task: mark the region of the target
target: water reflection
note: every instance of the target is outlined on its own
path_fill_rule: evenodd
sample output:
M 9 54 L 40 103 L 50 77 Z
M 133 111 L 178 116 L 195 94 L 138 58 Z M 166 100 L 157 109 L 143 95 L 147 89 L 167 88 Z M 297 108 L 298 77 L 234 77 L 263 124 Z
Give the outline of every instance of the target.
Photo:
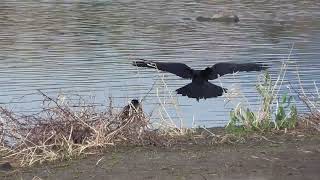
M 42 98 L 35 93 L 38 88 L 51 95 L 56 96 L 60 91 L 87 96 L 95 96 L 95 101 L 99 104 L 104 104 L 107 96 L 112 96 L 116 106 L 121 106 L 133 98 L 142 98 L 150 89 L 153 83 L 161 78 L 151 70 L 141 72 L 131 65 L 131 60 L 137 58 L 145 58 L 150 60 L 183 62 L 194 68 L 202 69 L 218 62 L 230 61 L 237 62 L 265 62 L 272 65 L 271 72 L 275 73 L 280 67 L 281 61 L 287 58 L 293 43 L 295 48 L 289 59 L 298 62 L 301 77 L 305 87 L 309 88 L 313 87 L 313 81 L 319 82 L 319 45 L 320 25 L 319 14 L 320 2 L 314 0 L 306 1 L 245 1 L 238 2 L 212 1 L 201 0 L 197 1 L 186 0 L 180 1 L 132 1 L 126 0 L 116 1 L 54 1 L 48 0 L 44 2 L 0 1 L 0 103 L 8 104 L 19 111 L 33 111 L 38 105 Z M 190 124 L 194 117 L 197 124 L 214 125 L 220 125 L 224 123 L 232 104 L 225 105 L 224 98 L 211 99 L 197 103 L 193 100 L 178 96 L 177 102 L 181 105 L 180 113 Z M 230 88 L 234 85 L 239 87 L 252 103 L 256 101 L 256 93 L 254 87 L 256 80 L 257 73 L 239 74 L 235 76 L 227 76 L 212 82 L 219 84 L 221 80 L 225 88 Z M 240 18 L 239 24 L 199 23 L 193 19 L 200 15 L 209 16 L 222 9 L 234 10 Z M 172 75 L 163 73 L 169 90 L 173 90 L 187 83 Z M 146 99 L 144 107 L 150 112 L 157 106 L 158 100 L 155 88 Z M 287 76 L 293 84 L 298 83 L 295 66 L 291 66 Z M 174 116 L 178 116 L 173 107 L 167 110 Z M 19 97 L 30 94 L 21 99 Z M 167 103 L 172 102 L 166 98 Z

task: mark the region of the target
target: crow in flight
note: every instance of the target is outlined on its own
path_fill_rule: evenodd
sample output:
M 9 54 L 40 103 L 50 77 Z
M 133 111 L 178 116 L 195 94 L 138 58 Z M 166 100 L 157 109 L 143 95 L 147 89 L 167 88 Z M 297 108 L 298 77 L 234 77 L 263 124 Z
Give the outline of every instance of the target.
M 195 70 L 191 68 L 185 64 L 181 63 L 161 62 L 148 61 L 143 59 L 133 62 L 134 66 L 142 67 L 146 67 L 153 68 L 172 73 L 180 77 L 187 79 L 192 79 L 192 82 L 176 90 L 177 93 L 183 96 L 187 96 L 190 98 L 196 98 L 198 102 L 200 98 L 203 99 L 221 96 L 227 89 L 221 87 L 208 82 L 208 80 L 216 79 L 220 76 L 227 74 L 231 74 L 240 71 L 259 71 L 267 69 L 267 67 L 261 64 L 251 63 L 235 64 L 237 63 L 218 63 L 212 66 L 213 67 L 208 67 L 203 70 Z

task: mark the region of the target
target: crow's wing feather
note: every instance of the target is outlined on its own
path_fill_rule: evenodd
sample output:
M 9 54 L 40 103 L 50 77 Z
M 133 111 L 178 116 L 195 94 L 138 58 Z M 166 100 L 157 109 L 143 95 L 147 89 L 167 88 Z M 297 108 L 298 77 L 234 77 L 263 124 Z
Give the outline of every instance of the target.
M 140 61 L 134 61 L 133 64 L 135 66 L 142 67 L 146 67 L 153 68 L 168 72 L 172 73 L 178 76 L 183 78 L 190 79 L 192 78 L 192 69 L 188 66 L 186 64 L 180 63 L 159 62 L 158 62 L 142 60 Z
M 245 63 L 241 64 L 233 63 L 217 63 L 211 67 L 211 71 L 212 70 L 209 75 L 209 79 L 216 79 L 217 77 L 217 75 L 222 76 L 226 74 L 231 74 L 240 71 L 259 71 L 267 69 L 267 67 L 262 64 L 252 63 Z

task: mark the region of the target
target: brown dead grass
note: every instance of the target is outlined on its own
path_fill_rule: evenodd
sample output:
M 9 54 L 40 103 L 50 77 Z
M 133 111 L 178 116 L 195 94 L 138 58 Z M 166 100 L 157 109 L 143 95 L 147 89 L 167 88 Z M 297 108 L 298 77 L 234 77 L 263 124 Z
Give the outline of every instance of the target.
M 109 98 L 109 107 L 99 111 L 93 104 L 87 104 L 81 99 L 76 105 L 63 97 L 52 98 L 39 91 L 43 98 L 43 107 L 41 111 L 35 114 L 27 115 L 15 113 L 4 107 L 0 107 L 0 158 L 12 162 L 18 163 L 18 166 L 29 166 L 40 163 L 66 159 L 72 159 L 77 157 L 100 152 L 111 146 L 124 145 L 130 145 L 141 146 L 148 145 L 166 147 L 179 144 L 182 145 L 192 142 L 196 144 L 232 144 L 247 141 L 267 141 L 278 143 L 277 138 L 271 139 L 263 134 L 253 134 L 241 136 L 226 133 L 223 128 L 214 130 L 202 128 L 198 129 L 179 128 L 172 126 L 168 128 L 153 128 L 148 117 L 143 112 L 141 104 L 135 108 L 131 103 L 119 111 L 112 107 L 112 100 Z M 318 132 L 320 131 L 320 113 L 311 113 L 310 115 L 304 116 L 298 124 L 297 128 L 288 132 L 285 131 L 269 132 L 274 135 L 281 134 L 294 134 L 298 135 L 304 131 L 309 131 L 310 128 Z
M 113 146 L 119 144 L 125 144 L 144 145 L 148 144 L 157 145 L 167 145 L 165 138 L 166 136 L 150 128 L 149 120 L 144 114 L 141 107 L 135 108 L 129 104 L 123 110 L 117 111 L 111 107 L 103 111 L 98 111 L 94 106 L 84 104 L 79 102 L 78 106 L 71 106 L 69 102 L 58 98 L 54 99 L 41 92 L 39 93 L 44 97 L 43 104 L 43 108 L 39 113 L 31 115 L 23 115 L 17 114 L 3 107 L 0 107 L 0 116 L 1 120 L 0 129 L 0 153 L 3 159 L 17 162 L 22 166 L 30 166 L 36 163 L 65 159 L 69 159 L 80 156 L 98 152 L 109 146 Z

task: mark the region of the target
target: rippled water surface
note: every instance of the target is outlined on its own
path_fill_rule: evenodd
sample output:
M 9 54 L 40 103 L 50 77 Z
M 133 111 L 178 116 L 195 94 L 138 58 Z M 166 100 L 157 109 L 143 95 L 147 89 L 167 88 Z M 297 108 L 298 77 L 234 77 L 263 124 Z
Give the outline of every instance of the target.
M 320 70 L 320 1 L 313 0 L 307 1 L 292 0 L 282 1 L 221 1 L 159 0 L 81 1 L 71 0 L 59 1 L 49 0 L 39 2 L 11 1 L 0 1 L 0 103 L 20 112 L 34 112 L 41 104 L 42 97 L 37 93 L 38 88 L 54 98 L 60 93 L 80 95 L 102 107 L 111 95 L 115 107 L 123 106 L 132 98 L 142 98 L 146 95 L 144 102 L 144 109 L 155 118 L 159 117 L 159 101 L 164 102 L 169 115 L 174 119 L 181 116 L 189 126 L 193 121 L 198 125 L 221 125 L 226 122 L 230 108 L 234 107 L 236 103 L 226 103 L 222 97 L 199 101 L 175 95 L 174 90 L 190 82 L 168 73 L 158 73 L 152 69 L 138 69 L 130 64 L 133 59 L 142 58 L 159 61 L 182 62 L 194 68 L 203 68 L 218 62 L 264 62 L 271 66 L 270 71 L 274 78 L 282 63 L 290 55 L 290 63 L 283 87 L 285 92 L 289 79 L 294 87 L 298 82 L 297 71 L 298 66 L 301 80 L 305 88 L 312 90 L 314 82 L 319 84 Z M 227 75 L 213 82 L 229 89 L 237 86 L 250 103 L 255 104 L 258 98 L 255 88 L 258 72 Z M 196 16 L 210 16 L 221 10 L 233 11 L 241 18 L 238 24 L 199 22 L 195 21 Z M 163 87 L 162 79 L 166 82 L 167 88 Z M 172 102 L 179 105 L 177 111 Z M 174 98 L 168 97 L 171 91 Z

